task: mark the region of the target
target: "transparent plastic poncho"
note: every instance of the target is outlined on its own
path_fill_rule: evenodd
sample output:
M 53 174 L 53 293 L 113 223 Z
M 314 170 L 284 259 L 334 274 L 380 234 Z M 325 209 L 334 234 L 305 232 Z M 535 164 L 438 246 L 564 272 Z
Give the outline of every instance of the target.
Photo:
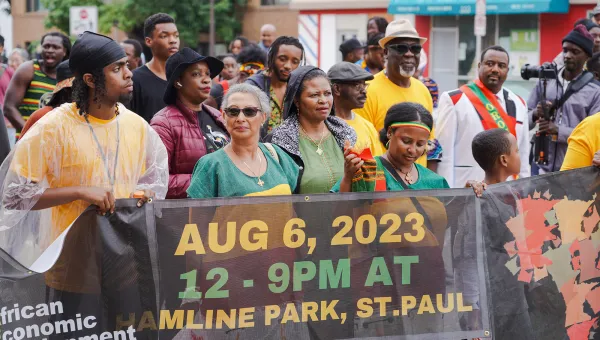
M 47 189 L 66 187 L 98 187 L 111 190 L 117 199 L 130 197 L 135 191 L 147 189 L 156 192 L 156 199 L 164 199 L 168 188 L 168 158 L 166 150 L 159 136 L 142 118 L 118 104 L 119 113 L 112 121 L 100 120 L 88 115 L 89 124 L 79 113 L 74 103 L 67 103 L 52 111 L 37 122 L 18 143 L 0 167 L 0 190 L 1 194 L 0 217 L 0 248 L 25 266 L 30 266 L 42 253 L 90 204 L 81 200 L 75 201 L 47 209 L 36 210 L 36 204 Z

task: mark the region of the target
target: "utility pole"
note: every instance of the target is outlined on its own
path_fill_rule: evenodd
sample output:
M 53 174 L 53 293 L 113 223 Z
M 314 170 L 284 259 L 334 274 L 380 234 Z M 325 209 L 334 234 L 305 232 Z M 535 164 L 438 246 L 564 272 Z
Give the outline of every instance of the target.
M 210 12 L 209 33 L 209 56 L 214 56 L 215 54 L 215 23 L 214 4 L 215 0 L 210 0 Z

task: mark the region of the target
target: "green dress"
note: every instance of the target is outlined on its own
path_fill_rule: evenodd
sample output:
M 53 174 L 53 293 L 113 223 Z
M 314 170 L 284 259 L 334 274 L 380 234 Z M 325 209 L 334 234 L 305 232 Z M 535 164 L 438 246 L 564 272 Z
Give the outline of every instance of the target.
M 418 179 L 415 183 L 408 185 L 408 188 L 415 190 L 442 189 L 450 188 L 445 178 L 426 168 L 416 163 L 414 163 L 419 174 Z M 375 157 L 377 165 L 377 169 L 383 172 L 385 179 L 387 191 L 399 191 L 404 190 L 403 186 L 397 181 L 392 174 L 388 172 L 382 164 L 380 160 L 381 156 Z M 339 192 L 341 183 L 341 180 L 335 184 L 331 190 L 331 192 Z
M 319 155 L 317 152 L 317 145 L 312 141 L 302 132 L 300 132 L 299 145 L 300 152 L 304 163 L 304 170 L 301 181 L 299 193 L 302 194 L 328 193 L 333 185 L 342 178 L 344 170 L 344 158 L 343 153 L 332 134 L 325 138 L 321 144 L 321 149 L 324 151 Z
M 289 155 L 276 145 L 272 145 L 279 159 L 275 159 L 264 144 L 258 143 L 267 160 L 267 171 L 260 177 L 264 183 L 262 187 L 257 184 L 258 178 L 249 176 L 243 172 L 236 166 L 223 149 L 200 158 L 194 169 L 190 185 L 187 191 L 189 197 L 196 198 L 233 197 L 248 196 L 258 196 L 291 195 L 296 187 L 299 174 L 299 168 Z

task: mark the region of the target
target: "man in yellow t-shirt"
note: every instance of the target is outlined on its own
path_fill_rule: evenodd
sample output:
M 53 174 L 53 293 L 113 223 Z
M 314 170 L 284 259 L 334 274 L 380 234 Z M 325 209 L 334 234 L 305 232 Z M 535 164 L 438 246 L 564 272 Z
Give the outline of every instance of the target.
M 385 37 L 379 41 L 380 46 L 384 48 L 384 53 L 387 58 L 387 68 L 375 75 L 374 79 L 370 82 L 367 92 L 367 99 L 363 109 L 354 111 L 373 124 L 377 131 L 383 129 L 385 117 L 389 108 L 396 104 L 404 102 L 412 102 L 420 104 L 426 108 L 429 112 L 433 112 L 433 103 L 430 93 L 425 85 L 412 77 L 417 70 L 422 46 L 428 39 L 419 36 L 416 30 L 408 20 L 402 19 L 390 23 L 387 27 Z M 435 169 L 440 158 L 441 154 L 439 146 L 435 141 L 435 133 L 432 129 L 428 151 L 428 157 L 424 155 L 416 163 L 427 167 L 429 159 L 429 167 Z
M 600 163 L 595 155 L 600 149 L 600 134 L 598 133 L 600 130 L 600 114 L 595 114 L 588 117 L 581 122 L 577 126 L 572 132 L 568 140 L 568 148 L 561 169 L 561 171 L 587 167 L 593 165 L 600 166 Z
M 370 148 L 373 156 L 379 156 L 386 152 L 380 141 L 378 133 L 373 124 L 360 116 L 355 114 L 352 110 L 363 107 L 367 98 L 366 93 L 367 89 L 365 81 L 373 79 L 373 75 L 363 69 L 358 65 L 347 62 L 342 62 L 333 66 L 328 72 L 328 76 L 333 85 L 332 89 L 334 100 L 335 116 L 341 118 L 356 131 L 357 136 L 356 149 Z

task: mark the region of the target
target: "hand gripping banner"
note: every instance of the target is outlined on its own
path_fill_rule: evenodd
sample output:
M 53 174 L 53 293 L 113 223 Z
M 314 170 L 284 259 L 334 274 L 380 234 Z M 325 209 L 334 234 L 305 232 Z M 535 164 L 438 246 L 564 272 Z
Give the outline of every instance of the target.
M 387 339 L 469 339 L 474 338 L 583 340 L 599 338 L 600 295 L 598 170 L 590 168 L 526 179 L 489 187 L 482 198 L 476 198 L 471 189 L 226 199 L 156 201 L 138 209 L 134 200 L 119 201 L 115 215 L 99 217 L 92 208 L 85 212 L 29 268 L 17 262 L 7 250 L 0 253 L 0 340 L 45 339 Z

